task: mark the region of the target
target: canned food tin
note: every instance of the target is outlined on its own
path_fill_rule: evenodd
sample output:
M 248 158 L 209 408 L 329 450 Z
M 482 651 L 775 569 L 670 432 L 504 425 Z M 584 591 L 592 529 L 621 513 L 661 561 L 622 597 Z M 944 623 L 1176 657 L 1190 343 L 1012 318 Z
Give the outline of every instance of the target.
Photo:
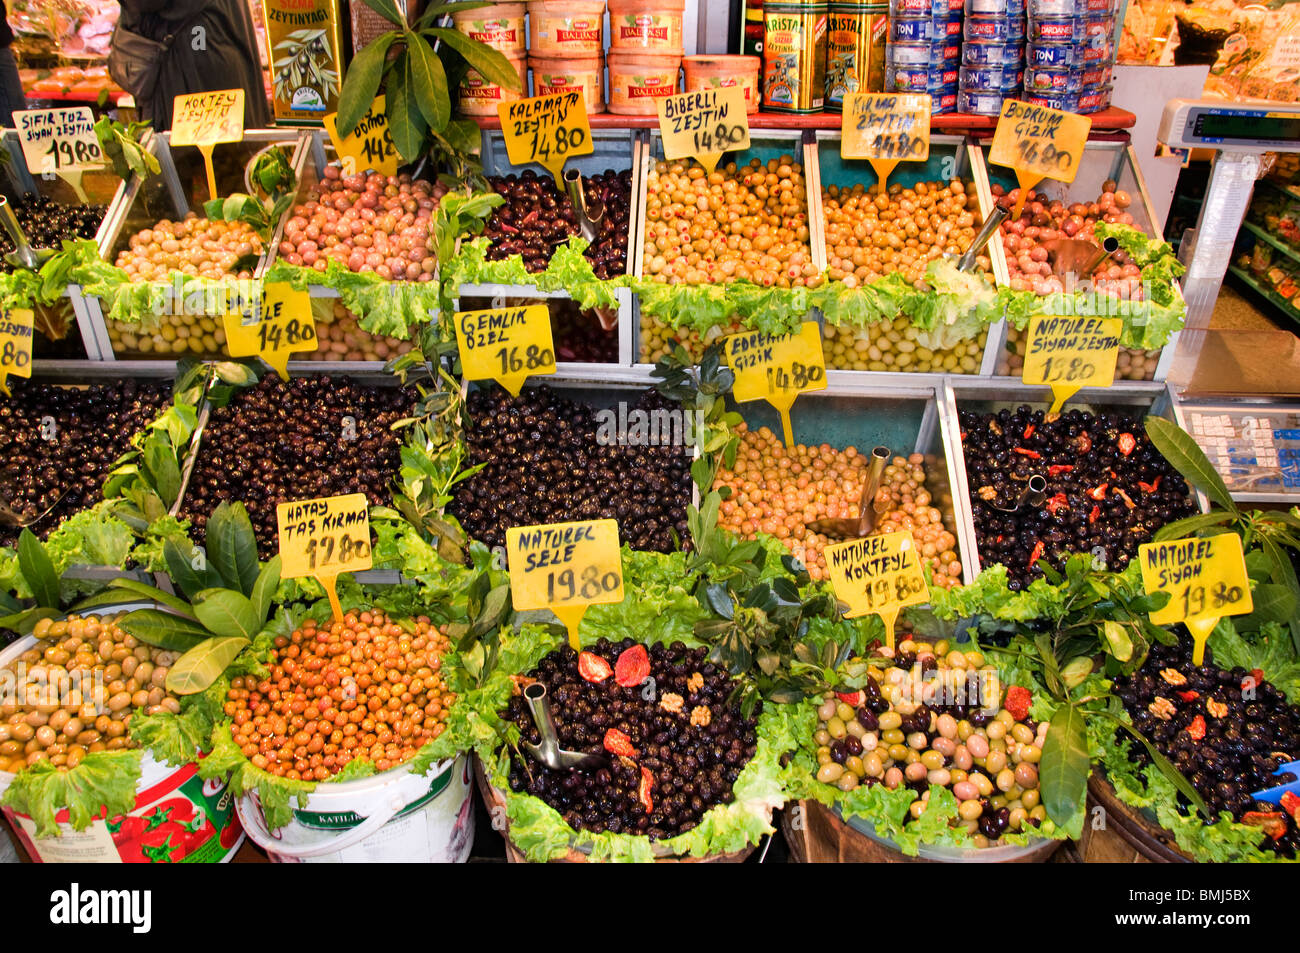
M 1113 13 L 1115 9 L 1114 0 L 1027 0 L 1027 11 L 1030 16 L 1039 17 L 1051 17 L 1082 16 Z
M 963 36 L 966 41 L 992 41 L 1005 43 L 1018 42 L 1025 38 L 1025 20 L 1021 17 L 1003 17 L 969 16 L 965 18 Z
M 891 91 L 904 92 L 923 92 L 955 85 L 958 81 L 958 71 L 955 67 L 936 70 L 928 68 L 887 67 L 885 73 L 886 88 Z
M 822 111 L 825 99 L 825 81 L 828 23 L 828 4 L 788 2 L 764 4 L 764 57 L 763 98 L 766 109 L 794 113 L 810 113 Z
M 1026 92 L 1045 95 L 1064 93 L 1077 94 L 1082 89 L 1081 70 L 1070 67 L 1031 67 L 1025 72 L 1024 87 Z
M 958 93 L 956 108 L 958 112 L 986 116 L 995 116 L 1000 115 L 1005 96 L 999 92 L 984 92 L 963 90 Z
M 971 15 L 1024 16 L 1026 9 L 1026 0 L 965 0 L 965 14 Z
M 1107 15 L 1085 17 L 1084 37 L 1088 43 L 1101 42 L 1109 42 L 1114 33 L 1115 21 L 1114 16 Z
M 1006 43 L 986 41 L 969 41 L 962 46 L 962 60 L 965 65 L 975 67 L 999 67 L 1024 65 L 1025 47 L 1020 43 Z
M 891 16 L 926 16 L 947 17 L 960 14 L 963 9 L 963 0 L 889 0 L 889 11 Z
M 959 81 L 962 91 L 1003 93 L 1017 89 L 1023 82 L 1025 71 L 1019 67 L 976 67 L 962 66 L 959 73 Z
M 1096 112 L 1109 106 L 1111 97 L 1111 87 L 1106 86 L 1094 91 L 1073 93 L 1026 93 L 1025 100 L 1031 104 L 1068 112 L 1085 113 Z
M 1085 36 L 1086 23 L 1082 18 L 1066 17 L 1029 18 L 1027 29 L 1028 41 L 1036 43 L 1083 43 Z
M 1113 62 L 1115 47 L 1103 37 L 1097 36 L 1089 42 L 1082 45 L 1083 59 L 1084 63 L 1109 63 Z
M 1103 64 L 1101 65 L 1090 65 L 1083 69 L 1080 78 L 1082 88 L 1086 90 L 1093 89 L 1108 84 L 1111 78 L 1112 70 L 1110 65 Z
M 1031 41 L 1025 46 L 1027 66 L 1032 67 L 1067 67 L 1081 65 L 1084 61 L 1084 51 L 1079 47 L 1068 44 L 1050 43 L 1036 43 Z
M 827 111 L 841 111 L 846 94 L 857 91 L 884 91 L 885 50 L 889 23 L 888 6 L 884 3 L 833 3 L 830 8 L 827 47 L 827 60 L 825 86 L 826 106 Z
M 886 49 L 886 66 L 943 68 L 957 63 L 962 47 L 957 44 L 903 43 L 889 43 Z
M 932 99 L 931 115 L 936 115 L 956 111 L 958 93 L 955 87 L 946 90 L 936 91 L 928 91 Z
M 898 42 L 941 42 L 947 40 L 960 40 L 962 33 L 962 19 L 958 17 L 953 19 L 941 19 L 940 18 L 892 18 L 889 23 L 889 39 Z

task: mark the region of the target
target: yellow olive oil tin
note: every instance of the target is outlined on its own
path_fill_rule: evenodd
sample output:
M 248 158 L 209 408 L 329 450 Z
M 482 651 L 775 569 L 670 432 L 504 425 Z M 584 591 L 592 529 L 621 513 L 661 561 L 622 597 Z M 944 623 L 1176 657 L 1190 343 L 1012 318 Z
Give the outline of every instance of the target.
M 825 109 L 830 112 L 841 112 L 846 94 L 857 91 L 883 92 L 886 43 L 888 34 L 889 8 L 887 3 L 847 2 L 830 3 L 825 84 Z
M 343 72 L 343 24 L 339 0 L 263 0 L 275 121 L 282 125 L 323 125 L 324 115 L 336 111 Z
M 764 7 L 764 46 L 763 103 L 766 110 L 794 113 L 822 112 L 824 103 L 829 5 L 825 2 L 765 2 Z

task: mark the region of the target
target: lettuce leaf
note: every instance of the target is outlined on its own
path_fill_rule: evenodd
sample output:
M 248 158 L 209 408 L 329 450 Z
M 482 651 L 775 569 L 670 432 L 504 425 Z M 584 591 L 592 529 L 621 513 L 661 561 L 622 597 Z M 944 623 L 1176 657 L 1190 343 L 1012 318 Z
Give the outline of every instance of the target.
M 63 770 L 46 760 L 38 762 L 18 773 L 0 800 L 3 805 L 17 812 L 28 815 L 35 822 L 37 838 L 59 836 L 56 814 L 65 807 L 69 813 L 68 823 L 75 831 L 85 830 L 95 818 L 126 813 L 134 807 L 137 784 L 141 775 L 142 751 L 91 752 L 74 768 Z
M 1291 704 L 1300 704 L 1300 659 L 1296 655 L 1293 642 L 1287 629 L 1276 623 L 1266 623 L 1259 632 L 1248 635 L 1239 634 L 1230 617 L 1223 617 L 1208 640 L 1215 664 L 1222 668 L 1240 667 L 1247 670 L 1260 669 L 1271 683 L 1286 695 Z

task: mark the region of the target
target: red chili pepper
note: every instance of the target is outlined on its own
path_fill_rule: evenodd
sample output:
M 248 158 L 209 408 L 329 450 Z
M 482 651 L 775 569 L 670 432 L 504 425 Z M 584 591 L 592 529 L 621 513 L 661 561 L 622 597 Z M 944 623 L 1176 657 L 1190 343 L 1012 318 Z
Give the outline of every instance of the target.
M 1048 467 L 1048 476 L 1053 477 L 1070 472 L 1074 469 L 1074 465 L 1052 465 Z
M 1036 542 L 1028 562 L 1028 567 L 1033 567 L 1042 556 L 1045 550 L 1045 545 L 1041 540 Z
M 1034 424 L 1030 423 L 1032 424 L 1027 425 L 1023 433 L 1023 439 L 1029 439 L 1035 431 L 1036 428 Z
M 999 534 L 996 538 L 995 542 L 1000 543 L 1003 541 L 1004 537 L 1003 535 Z
M 633 745 L 629 736 L 616 728 L 610 728 L 605 732 L 603 743 L 606 750 L 617 756 L 634 758 L 637 754 L 637 750 Z
M 1125 432 L 1119 435 L 1118 440 L 1118 448 L 1121 453 L 1126 456 L 1130 455 L 1136 446 L 1136 439 L 1131 433 Z
M 638 799 L 644 808 L 646 813 L 649 814 L 653 812 L 653 801 L 651 793 L 655 783 L 655 779 L 653 773 L 645 767 L 641 767 L 641 776 L 638 788 Z
M 1103 483 L 1096 487 L 1087 491 L 1087 495 L 1095 500 L 1104 500 L 1109 484 Z
M 865 700 L 865 692 L 861 690 L 847 692 L 837 692 L 836 694 L 839 700 L 852 707 L 856 708 L 862 705 Z
M 1199 692 L 1192 690 L 1185 691 L 1179 691 L 1175 693 L 1185 702 L 1191 702 L 1199 698 Z
M 1100 514 L 1100 510 L 1098 506 L 1094 506 L 1090 512 L 1088 519 L 1090 524 L 1095 523 Z
M 1280 801 L 1280 806 L 1295 819 L 1300 823 L 1300 797 L 1290 791 L 1282 793 Z
M 965 440 L 967 436 L 967 431 L 963 429 L 960 432 L 960 436 L 961 440 Z
M 1068 502 L 1065 493 L 1061 492 L 1056 494 L 1047 501 L 1045 508 L 1050 514 L 1054 515 L 1061 509 L 1068 508 Z
M 1029 689 L 1019 686 L 1011 686 L 1007 692 L 1002 706 L 1019 721 L 1023 721 L 1028 716 L 1032 701 L 1032 694 Z
M 597 654 L 583 651 L 579 655 L 578 663 L 580 676 L 588 682 L 598 683 L 603 681 L 613 674 L 613 670 L 607 661 Z
M 1012 451 L 1032 459 L 1041 459 L 1041 454 L 1035 451 L 1019 447 L 1013 447 Z
M 1149 484 L 1145 482 L 1139 481 L 1137 485 L 1144 493 L 1155 493 L 1158 489 L 1163 476 L 1157 476 L 1153 483 Z
M 1092 442 L 1090 436 L 1085 433 L 1079 435 L 1075 441 L 1076 447 L 1080 454 L 1086 454 L 1092 449 Z
M 539 210 L 533 210 L 526 215 L 522 220 L 521 224 L 526 225 L 530 224 L 537 220 L 540 213 Z
M 1256 668 L 1251 670 L 1251 674 L 1255 680 L 1256 684 L 1261 684 L 1264 680 L 1264 673 L 1262 669 Z
M 1207 728 L 1205 720 L 1203 716 L 1197 715 L 1185 730 L 1194 741 L 1201 741 L 1205 736 Z
M 500 223 L 500 229 L 508 234 L 518 234 L 519 229 L 511 225 L 504 223 Z

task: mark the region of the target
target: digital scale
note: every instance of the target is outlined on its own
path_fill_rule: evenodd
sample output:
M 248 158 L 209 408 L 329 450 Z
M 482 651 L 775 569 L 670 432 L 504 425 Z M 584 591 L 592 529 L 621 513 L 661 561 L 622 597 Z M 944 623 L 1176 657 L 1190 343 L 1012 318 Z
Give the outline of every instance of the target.
M 1193 437 L 1223 479 L 1233 498 L 1239 501 L 1293 505 L 1300 499 L 1300 405 L 1255 405 L 1239 403 L 1182 403 L 1175 406 L 1175 421 Z

